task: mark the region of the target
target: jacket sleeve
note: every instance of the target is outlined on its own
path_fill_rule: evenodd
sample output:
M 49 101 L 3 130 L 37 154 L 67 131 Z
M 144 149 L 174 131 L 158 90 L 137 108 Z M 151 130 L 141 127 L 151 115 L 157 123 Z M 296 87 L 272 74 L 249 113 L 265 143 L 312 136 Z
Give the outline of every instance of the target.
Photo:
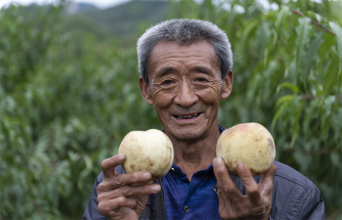
M 91 194 L 88 201 L 83 215 L 82 220 L 107 220 L 107 218 L 101 215 L 98 210 L 97 208 L 98 204 L 97 199 L 97 187 L 99 184 L 98 180 L 96 177 L 95 181 L 94 185 L 93 185 Z
M 313 186 L 306 194 L 303 201 L 301 211 L 298 216 L 298 219 L 319 220 L 324 220 L 325 218 L 325 209 L 324 202 L 321 196 L 321 194 L 317 187 L 313 185 Z

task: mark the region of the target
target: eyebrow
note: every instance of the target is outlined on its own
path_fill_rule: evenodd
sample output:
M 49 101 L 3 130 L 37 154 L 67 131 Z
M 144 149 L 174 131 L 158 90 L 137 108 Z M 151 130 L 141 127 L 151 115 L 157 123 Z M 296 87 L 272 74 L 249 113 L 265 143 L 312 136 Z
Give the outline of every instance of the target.
M 172 68 L 173 67 L 165 67 L 163 68 L 162 68 L 156 72 L 155 76 L 161 77 L 165 75 L 169 72 L 176 69 Z
M 203 73 L 208 75 L 212 75 L 212 70 L 209 69 L 205 67 L 201 66 L 196 66 L 191 70 L 195 70 L 195 71 Z
M 211 69 L 201 66 L 196 66 L 192 68 L 191 71 L 195 71 L 206 74 L 210 76 L 214 75 L 213 74 Z M 166 67 L 162 68 L 156 72 L 155 76 L 162 77 L 164 76 L 171 71 L 176 70 L 175 68 L 171 67 Z

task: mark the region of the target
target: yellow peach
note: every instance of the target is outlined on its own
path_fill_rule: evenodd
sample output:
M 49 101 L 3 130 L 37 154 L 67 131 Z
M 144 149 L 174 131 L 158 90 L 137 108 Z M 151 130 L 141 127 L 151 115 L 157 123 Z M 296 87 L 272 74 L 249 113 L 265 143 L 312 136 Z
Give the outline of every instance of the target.
M 123 165 L 123 167 L 126 173 L 131 173 L 141 171 L 149 171 L 152 175 L 152 179 L 155 180 L 165 176 L 170 169 L 173 163 L 174 153 L 172 143 L 168 137 L 161 131 L 155 129 L 151 129 L 146 131 L 133 131 L 127 134 L 122 141 L 120 145 L 118 153 L 123 154 L 127 157 Z
M 242 162 L 249 168 L 253 176 L 257 176 L 267 171 L 271 166 L 275 158 L 275 146 L 274 141 L 272 136 L 266 128 L 261 125 L 257 123 L 244 123 L 232 127 L 222 132 L 218 140 L 216 149 L 216 153 L 217 157 L 222 157 L 222 158 L 226 165 L 230 174 L 238 176 L 237 169 L 237 163 Z

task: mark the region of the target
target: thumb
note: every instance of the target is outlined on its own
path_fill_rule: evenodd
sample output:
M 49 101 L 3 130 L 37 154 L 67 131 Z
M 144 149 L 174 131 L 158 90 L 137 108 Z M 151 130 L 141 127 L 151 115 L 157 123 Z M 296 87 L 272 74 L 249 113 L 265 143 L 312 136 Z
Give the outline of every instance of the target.
M 272 192 L 273 186 L 273 179 L 276 171 L 276 167 L 273 163 L 268 171 L 267 171 L 263 174 L 261 179 L 259 183 L 260 189 L 260 191 L 261 195 L 265 194 L 269 194 L 267 193 Z

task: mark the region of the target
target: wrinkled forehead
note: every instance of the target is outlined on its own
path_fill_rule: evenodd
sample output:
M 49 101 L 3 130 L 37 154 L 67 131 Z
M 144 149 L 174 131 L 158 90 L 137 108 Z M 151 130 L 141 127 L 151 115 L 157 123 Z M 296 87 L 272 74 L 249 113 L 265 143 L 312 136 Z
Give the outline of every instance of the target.
M 149 57 L 149 62 L 147 71 L 148 73 L 148 78 L 153 77 L 154 72 L 155 68 L 165 65 L 171 65 L 168 67 L 172 67 L 172 62 L 169 61 L 180 62 L 200 62 L 204 65 L 208 65 L 215 70 L 216 68 L 220 69 L 215 49 L 211 43 L 207 41 L 201 40 L 191 44 L 181 45 L 175 42 L 162 41 L 157 43 L 154 47 Z

